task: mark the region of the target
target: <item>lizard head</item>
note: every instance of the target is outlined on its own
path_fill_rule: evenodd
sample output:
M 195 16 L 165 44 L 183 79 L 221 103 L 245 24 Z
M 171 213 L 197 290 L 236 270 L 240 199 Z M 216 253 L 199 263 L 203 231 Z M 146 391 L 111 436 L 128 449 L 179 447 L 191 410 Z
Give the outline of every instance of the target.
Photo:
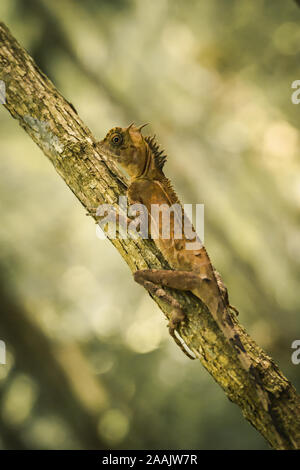
M 115 127 L 110 130 L 102 141 L 98 143 L 99 148 L 123 167 L 131 177 L 135 178 L 142 175 L 147 165 L 148 159 L 150 158 L 148 146 L 140 130 L 147 124 L 137 127 L 132 123 L 127 128 Z

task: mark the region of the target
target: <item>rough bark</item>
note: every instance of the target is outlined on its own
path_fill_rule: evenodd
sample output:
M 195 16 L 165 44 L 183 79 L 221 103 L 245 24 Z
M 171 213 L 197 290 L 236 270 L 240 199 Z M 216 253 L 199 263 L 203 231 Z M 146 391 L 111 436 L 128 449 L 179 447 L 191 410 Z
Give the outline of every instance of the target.
M 126 183 L 109 161 L 105 155 L 99 153 L 95 144 L 95 139 L 80 119 L 73 106 L 62 97 L 47 77 L 42 73 L 29 55 L 12 36 L 4 24 L 0 24 L 0 79 L 6 83 L 6 104 L 4 105 L 50 160 L 58 172 L 85 208 L 96 207 L 101 203 L 117 204 L 118 196 L 126 192 Z M 258 379 L 269 398 L 268 411 L 263 408 L 257 394 L 253 379 L 243 370 L 236 355 L 225 339 L 205 306 L 190 293 L 171 292 L 188 314 L 187 319 L 180 329 L 180 334 L 186 343 L 230 399 L 240 407 L 244 415 L 268 441 L 274 449 L 293 449 L 300 448 L 300 399 L 291 383 L 287 380 L 271 358 L 261 349 L 237 322 L 242 341 L 250 357 L 257 374 Z M 111 240 L 131 270 L 150 268 L 164 268 L 169 267 L 151 240 Z M 168 318 L 170 308 L 155 299 Z

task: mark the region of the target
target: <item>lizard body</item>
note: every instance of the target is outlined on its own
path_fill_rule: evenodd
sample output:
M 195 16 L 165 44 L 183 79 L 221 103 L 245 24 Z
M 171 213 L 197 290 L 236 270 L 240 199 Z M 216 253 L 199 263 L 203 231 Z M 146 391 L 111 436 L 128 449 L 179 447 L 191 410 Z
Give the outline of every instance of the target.
M 163 290 L 163 286 L 177 289 L 190 291 L 206 304 L 219 328 L 237 353 L 243 368 L 251 374 L 253 378 L 258 379 L 249 357 L 242 343 L 239 333 L 231 316 L 227 290 L 211 262 L 205 247 L 201 245 L 194 249 L 186 249 L 186 243 L 191 242 L 182 231 L 182 239 L 176 239 L 174 235 L 175 214 L 171 218 L 170 238 L 166 239 L 161 236 L 161 218 L 156 231 L 159 235 L 154 241 L 173 270 L 139 270 L 134 273 L 135 280 L 142 285 L 151 293 L 160 297 L 171 305 L 173 309 L 169 324 L 169 331 L 176 341 L 175 331 L 179 324 L 185 317 L 178 303 Z M 164 175 L 163 168 L 166 158 L 159 149 L 153 137 L 144 137 L 141 132 L 143 126 L 137 127 L 132 124 L 126 128 L 116 127 L 110 130 L 104 139 L 98 143 L 99 147 L 125 169 L 131 178 L 127 193 L 130 204 L 136 203 L 143 204 L 151 215 L 151 208 L 153 204 L 165 205 L 167 208 L 177 203 L 183 212 L 183 210 L 175 192 L 166 176 Z M 264 408 L 267 408 L 267 400 L 258 386 L 258 392 L 262 400 Z

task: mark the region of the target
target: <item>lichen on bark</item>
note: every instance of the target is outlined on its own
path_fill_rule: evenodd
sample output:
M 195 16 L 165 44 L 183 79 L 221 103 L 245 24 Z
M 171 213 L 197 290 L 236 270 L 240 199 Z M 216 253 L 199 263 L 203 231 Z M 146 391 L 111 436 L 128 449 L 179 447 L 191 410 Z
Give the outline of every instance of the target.
M 81 120 L 73 106 L 63 98 L 52 83 L 39 69 L 27 52 L 20 46 L 4 24 L 0 22 L 0 79 L 6 83 L 6 108 L 50 160 L 57 171 L 85 208 L 96 207 L 101 203 L 116 204 L 120 195 L 126 192 L 126 182 L 109 161 L 106 155 L 101 154 L 97 148 L 95 138 Z M 300 448 L 300 399 L 291 383 L 287 380 L 271 358 L 259 347 L 238 322 L 234 320 L 239 329 L 242 340 L 254 367 L 259 381 L 269 398 L 269 406 L 267 410 L 263 408 L 257 395 L 254 381 L 243 369 L 236 355 L 213 320 L 209 310 L 197 299 L 191 293 L 171 292 L 187 313 L 187 319 L 179 330 L 182 338 L 230 399 L 240 407 L 245 417 L 267 440 L 275 449 L 293 449 Z M 125 240 L 117 239 L 112 242 L 132 271 L 145 268 L 168 268 L 167 263 L 151 240 Z M 161 309 L 168 318 L 169 307 L 155 299 Z

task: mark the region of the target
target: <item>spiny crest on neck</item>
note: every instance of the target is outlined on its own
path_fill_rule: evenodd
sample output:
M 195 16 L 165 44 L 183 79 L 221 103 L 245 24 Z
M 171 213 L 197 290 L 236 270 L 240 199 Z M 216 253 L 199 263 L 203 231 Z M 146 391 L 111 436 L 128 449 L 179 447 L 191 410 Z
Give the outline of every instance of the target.
M 157 143 L 155 139 L 155 135 L 153 136 L 148 136 L 144 137 L 145 140 L 154 156 L 154 160 L 156 168 L 161 171 L 162 171 L 167 159 L 167 156 L 163 154 L 164 150 L 160 150 L 159 148 L 159 144 Z

